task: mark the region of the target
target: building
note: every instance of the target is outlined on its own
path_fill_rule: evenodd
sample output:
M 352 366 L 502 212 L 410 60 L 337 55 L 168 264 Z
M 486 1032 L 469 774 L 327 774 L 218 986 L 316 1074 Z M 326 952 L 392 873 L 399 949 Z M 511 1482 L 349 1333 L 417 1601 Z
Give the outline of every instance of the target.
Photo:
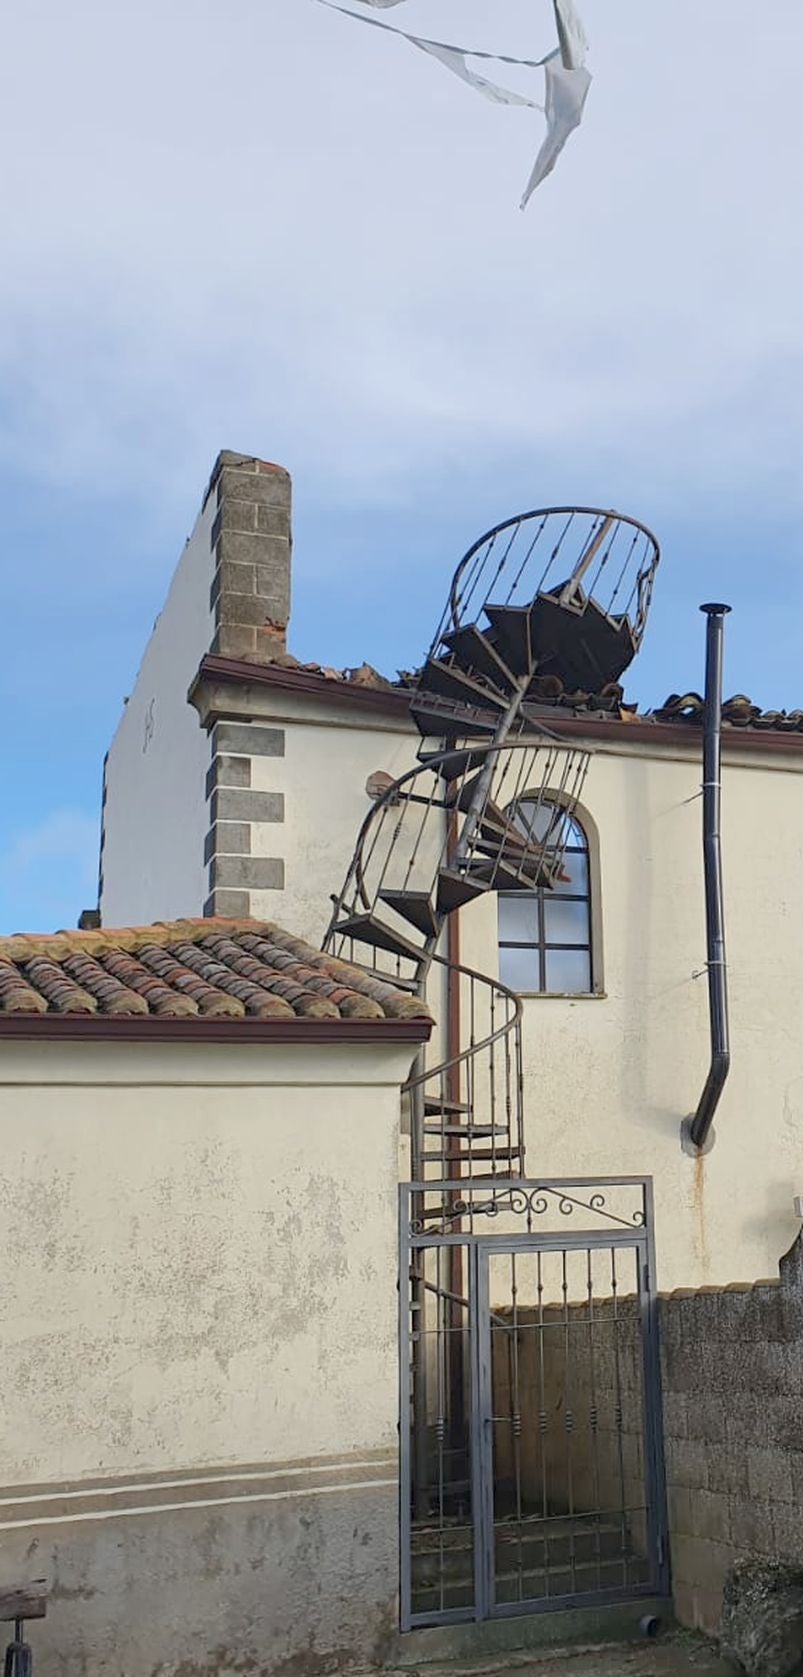
M 733 1065 L 717 1119 L 715 1150 L 701 1165 L 681 1153 L 681 1121 L 695 1110 L 709 1062 L 704 893 L 700 826 L 701 704 L 695 695 L 676 696 L 662 711 L 643 717 L 619 693 L 555 697 L 546 681 L 541 718 L 566 748 L 590 753 L 573 835 L 588 854 L 574 859 L 582 897 L 569 914 L 572 949 L 550 950 L 520 905 L 485 897 L 457 915 L 463 964 L 506 979 L 523 994 L 527 1170 L 546 1175 L 645 1173 L 655 1181 L 660 1283 L 664 1287 L 754 1279 L 771 1273 L 796 1234 L 803 1096 L 797 1025 L 803 873 L 796 812 L 803 768 L 803 718 L 761 712 L 740 697 L 725 705 L 723 829 Z M 287 650 L 292 543 L 289 478 L 285 471 L 254 459 L 222 453 L 109 752 L 106 763 L 100 905 L 105 924 L 215 912 L 278 919 L 320 944 L 371 800 L 365 787 L 378 771 L 394 779 L 413 765 L 420 742 L 408 688 L 384 680 L 368 666 L 349 672 L 300 666 Z M 422 652 L 432 626 L 422 623 Z
M 29 1632 L 44 1673 L 322 1669 L 377 1662 L 396 1622 L 398 1585 L 397 1208 L 400 1088 L 431 1026 L 421 1002 L 370 982 L 269 924 L 208 920 L 0 941 L 0 1128 L 3 1143 L 2 1296 L 3 1425 L 0 1429 L 0 1587 L 44 1576 L 52 1600 L 48 1623 Z
M 443 619 L 415 677 L 392 684 L 373 671 L 301 667 L 289 650 L 291 533 L 289 476 L 257 458 L 222 453 L 106 761 L 98 928 L 41 949 L 13 939 L 0 968 L 15 1036 L 24 986 L 52 1004 L 9 1047 L 6 1107 L 21 1195 L 30 1135 L 44 1134 L 25 1237 L 41 1251 L 9 1315 L 9 1338 L 44 1328 L 44 1352 L 69 1358 L 59 1389 L 111 1430 L 85 1447 L 50 1420 L 37 1447 L 49 1499 L 66 1475 L 80 1520 L 95 1520 L 93 1496 L 136 1497 L 140 1467 L 157 1499 L 187 1473 L 210 1508 L 230 1476 L 272 1507 L 242 1534 L 199 1514 L 202 1582 L 219 1577 L 191 1640 L 205 1670 L 227 1665 L 235 1646 L 256 1671 L 310 1673 L 381 1655 L 382 1631 L 431 1640 L 393 1646 L 393 1659 L 434 1658 L 440 1633 L 463 1625 L 462 1652 L 488 1647 L 493 1620 L 511 1616 L 558 1640 L 579 1623 L 590 1640 L 666 1607 L 671 1593 L 682 1621 L 714 1628 L 728 1561 L 745 1550 L 794 1559 L 787 1493 L 803 1470 L 797 1379 L 800 1359 L 800 1243 L 773 1278 L 797 1235 L 802 1081 L 798 1047 L 800 847 L 795 817 L 803 752 L 803 716 L 763 715 L 741 697 L 724 706 L 724 840 L 733 1063 L 707 1150 L 691 1148 L 685 1128 L 722 1040 L 706 994 L 723 1003 L 714 924 L 706 925 L 700 813 L 703 700 L 686 693 L 646 717 L 625 701 L 619 679 L 641 645 L 659 553 L 654 537 L 633 519 L 594 509 L 548 509 L 497 525 L 460 561 Z M 210 1021 L 160 1021 L 154 978 L 198 1003 L 200 981 L 246 1009 L 237 1049 L 204 1043 Z M 146 1375 L 117 1425 L 107 1386 L 112 1321 L 130 1310 Z M 125 1648 L 135 1677 L 180 1669 L 179 1630 L 165 1658 L 150 1639 L 103 1630 L 108 1668 Z M 113 1057 L 96 1022 L 57 1021 L 58 1049 L 46 1042 L 50 1009 L 69 1010 L 73 984 L 121 1018 Z M 100 1345 L 91 1337 L 86 1276 L 94 1266 L 107 1288 Z M 332 1019 L 313 1019 L 314 973 L 340 985 Z M 279 1587 L 266 1604 L 237 1580 L 274 1564 Z M 126 1557 L 129 1627 L 150 1562 Z M 201 1565 L 193 1553 L 178 1617 L 186 1630 Z M 77 1547 L 73 1589 L 94 1588 L 103 1556 L 86 1566 Z M 284 1511 L 285 1481 L 310 1499 L 308 1514 Z M 12 1451 L 37 1436 L 19 1402 Z M 115 1117 L 126 1144 L 107 1158 L 99 1143 Z M 388 1287 L 398 1284 L 398 1341 L 391 1345 Z M 267 998 L 304 1017 L 262 1021 Z M 356 1018 L 353 997 L 373 1000 L 378 1018 Z M 8 1462 L 11 1509 L 25 1462 Z M 171 1580 L 184 1564 L 181 1545 L 163 1558 Z M 232 1600 L 232 1634 L 209 1646 Z M 128 1300 L 125 1256 L 143 1266 Z M 713 730 L 707 804 L 719 777 Z M 376 1515 L 340 1497 L 380 1497 Z M 14 1391 L 24 1394 L 31 1364 L 21 1358 Z M 59 1268 L 51 1304 L 41 1270 Z M 164 927 L 116 934 L 115 921 Z M 85 1205 L 69 1194 L 83 1166 Z M 67 1147 L 63 1182 L 51 1169 Z

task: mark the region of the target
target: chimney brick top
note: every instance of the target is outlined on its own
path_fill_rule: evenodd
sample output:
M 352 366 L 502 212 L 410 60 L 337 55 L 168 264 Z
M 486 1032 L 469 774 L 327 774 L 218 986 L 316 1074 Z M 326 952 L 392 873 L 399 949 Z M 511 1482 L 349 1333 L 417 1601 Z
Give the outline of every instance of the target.
M 216 493 L 217 509 L 212 528 L 212 547 L 215 565 L 210 600 L 216 618 L 211 650 L 213 654 L 266 665 L 286 651 L 290 604 L 292 531 L 291 526 L 292 486 L 290 474 L 282 466 L 231 450 L 222 450 L 217 458 L 207 494 Z

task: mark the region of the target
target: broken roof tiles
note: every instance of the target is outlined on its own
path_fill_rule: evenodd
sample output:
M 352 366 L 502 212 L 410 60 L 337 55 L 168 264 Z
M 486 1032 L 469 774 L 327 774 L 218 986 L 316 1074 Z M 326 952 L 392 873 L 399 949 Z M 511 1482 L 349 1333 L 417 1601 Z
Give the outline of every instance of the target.
M 773 710 L 763 711 L 745 695 L 738 694 L 723 702 L 722 711 L 723 724 L 733 727 L 755 729 L 762 731 L 803 732 L 803 710 Z M 657 722 L 668 722 L 701 725 L 704 711 L 704 699 L 697 692 L 690 692 L 683 695 L 671 694 L 664 705 L 652 713 L 652 718 Z
M 392 980 L 364 972 L 318 950 L 269 922 L 207 918 L 116 930 L 68 931 L 45 936 L 19 934 L 0 939 L 0 1018 L 15 1015 L 79 1015 L 107 1018 L 306 1020 L 430 1020 L 426 1003 L 394 987 Z

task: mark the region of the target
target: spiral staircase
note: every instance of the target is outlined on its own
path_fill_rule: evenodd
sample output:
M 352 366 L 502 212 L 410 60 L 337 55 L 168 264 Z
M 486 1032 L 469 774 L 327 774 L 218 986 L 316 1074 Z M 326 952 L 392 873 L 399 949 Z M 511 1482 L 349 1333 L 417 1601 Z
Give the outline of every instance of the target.
M 470 548 L 455 572 L 444 612 L 423 666 L 412 683 L 411 711 L 423 739 L 415 766 L 383 789 L 362 824 L 346 878 L 336 899 L 324 948 L 435 1002 L 435 1013 L 451 1022 L 436 1040 L 433 1062 L 419 1062 L 409 1082 L 413 1181 L 434 1183 L 518 1177 L 524 1173 L 520 999 L 496 978 L 457 960 L 448 922 L 467 905 L 506 894 L 558 889 L 564 880 L 563 853 L 588 766 L 588 752 L 565 744 L 548 729 L 539 700 L 546 681 L 552 693 L 600 695 L 615 684 L 638 650 L 644 631 L 660 549 L 644 525 L 612 512 L 581 507 L 532 511 L 498 525 Z M 448 1220 L 456 1203 L 454 1193 L 441 1197 L 424 1215 Z
M 324 949 L 429 1000 L 439 1025 L 406 1086 L 411 1145 L 411 1224 L 425 1239 L 455 1236 L 447 1262 L 411 1244 L 406 1316 L 410 1331 L 403 1357 L 410 1398 L 409 1545 L 419 1568 L 428 1566 L 428 1545 L 438 1553 L 435 1580 L 441 1605 L 470 1591 L 469 1577 L 457 1579 L 457 1597 L 446 1594 L 453 1515 L 470 1498 L 472 1405 L 466 1350 L 469 1284 L 459 1241 L 525 1178 L 522 1000 L 495 976 L 463 962 L 458 947 L 473 934 L 481 951 L 496 947 L 496 896 L 562 888 L 565 850 L 590 755 L 555 736 L 546 724 L 542 693 L 581 695 L 586 705 L 616 682 L 639 649 L 660 551 L 649 530 L 632 520 L 604 510 L 568 508 L 534 511 L 502 523 L 475 543 L 456 569 L 444 612 L 422 667 L 412 681 L 410 709 L 422 737 L 416 765 L 383 787 L 362 823 L 345 881 L 334 902 Z

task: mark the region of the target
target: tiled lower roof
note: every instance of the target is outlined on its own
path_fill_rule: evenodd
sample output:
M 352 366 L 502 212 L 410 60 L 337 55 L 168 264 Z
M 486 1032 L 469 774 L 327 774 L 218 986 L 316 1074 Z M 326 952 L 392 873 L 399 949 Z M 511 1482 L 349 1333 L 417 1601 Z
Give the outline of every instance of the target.
M 427 1004 L 385 981 L 319 951 L 274 924 L 251 919 L 206 918 L 115 930 L 71 931 L 44 936 L 20 934 L 0 939 L 0 1018 L 23 1015 L 56 1016 L 80 1015 L 101 1019 L 386 1021 L 430 1020 Z

